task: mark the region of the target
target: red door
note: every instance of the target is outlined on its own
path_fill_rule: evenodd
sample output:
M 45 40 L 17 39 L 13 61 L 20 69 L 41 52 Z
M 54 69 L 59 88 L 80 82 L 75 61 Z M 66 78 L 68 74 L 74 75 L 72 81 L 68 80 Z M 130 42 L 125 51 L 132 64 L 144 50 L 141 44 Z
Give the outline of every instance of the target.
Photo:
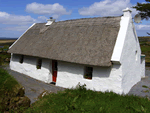
M 57 73 L 57 61 L 56 60 L 52 60 L 52 81 L 56 83 Z

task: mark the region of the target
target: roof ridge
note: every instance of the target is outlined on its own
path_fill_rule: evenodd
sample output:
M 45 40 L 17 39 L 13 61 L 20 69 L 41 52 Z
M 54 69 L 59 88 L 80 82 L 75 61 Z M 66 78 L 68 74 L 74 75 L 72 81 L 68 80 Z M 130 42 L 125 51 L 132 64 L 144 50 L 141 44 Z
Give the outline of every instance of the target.
M 62 20 L 54 22 L 55 23 L 63 22 L 74 21 L 82 20 L 91 19 L 104 18 L 113 18 L 122 17 L 120 16 L 108 16 L 104 17 L 96 17 L 84 18 L 73 19 L 65 20 L 60 21 Z M 44 23 L 37 23 L 39 24 L 43 24 L 47 22 L 42 22 Z
M 84 18 L 72 19 L 68 20 L 58 21 L 56 22 L 60 22 L 71 21 L 82 20 L 86 19 L 90 19 L 103 18 L 113 18 L 122 17 L 120 16 L 108 16 L 104 17 L 96 17 Z

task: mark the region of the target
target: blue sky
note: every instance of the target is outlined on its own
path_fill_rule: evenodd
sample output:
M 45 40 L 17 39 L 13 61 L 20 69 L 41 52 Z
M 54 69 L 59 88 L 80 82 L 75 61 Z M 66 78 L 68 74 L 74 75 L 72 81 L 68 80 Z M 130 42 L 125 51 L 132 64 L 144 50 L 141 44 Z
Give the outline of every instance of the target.
M 56 19 L 56 21 L 59 21 L 73 19 L 81 18 L 96 17 L 115 16 L 119 16 L 123 14 L 122 10 L 128 7 L 130 8 L 138 2 L 142 3 L 146 1 L 144 0 L 38 0 L 34 1 L 30 0 L 0 0 L 0 37 L 13 37 L 11 38 L 19 37 L 24 33 L 26 29 L 34 23 L 39 23 L 46 22 L 47 18 L 52 17 Z M 146 32 L 150 30 L 150 20 L 148 21 L 143 20 L 142 23 L 136 24 L 135 24 L 138 36 L 148 36 Z M 133 18 L 136 13 L 138 12 L 136 10 L 131 8 Z

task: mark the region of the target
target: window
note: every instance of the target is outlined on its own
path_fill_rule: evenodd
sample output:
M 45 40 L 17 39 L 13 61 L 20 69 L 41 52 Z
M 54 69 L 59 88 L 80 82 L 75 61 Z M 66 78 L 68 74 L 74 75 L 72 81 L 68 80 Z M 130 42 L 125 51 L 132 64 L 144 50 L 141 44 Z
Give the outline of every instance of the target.
M 42 59 L 38 59 L 37 62 L 36 68 L 39 69 L 41 69 L 42 63 Z
M 135 59 L 137 62 L 138 58 L 137 49 L 135 52 L 135 57 L 136 57 Z
M 24 55 L 21 55 L 20 57 L 20 61 L 18 62 L 23 63 Z
M 84 72 L 84 78 L 87 79 L 92 79 L 92 75 L 93 69 L 92 67 L 85 67 Z

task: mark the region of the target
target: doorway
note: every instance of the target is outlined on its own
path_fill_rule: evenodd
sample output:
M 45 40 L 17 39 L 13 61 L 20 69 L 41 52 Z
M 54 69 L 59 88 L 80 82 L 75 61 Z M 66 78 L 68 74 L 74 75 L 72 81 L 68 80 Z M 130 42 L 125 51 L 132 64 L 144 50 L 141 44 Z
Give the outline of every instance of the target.
M 55 86 L 56 83 L 57 77 L 57 61 L 56 60 L 52 60 L 52 82 Z

